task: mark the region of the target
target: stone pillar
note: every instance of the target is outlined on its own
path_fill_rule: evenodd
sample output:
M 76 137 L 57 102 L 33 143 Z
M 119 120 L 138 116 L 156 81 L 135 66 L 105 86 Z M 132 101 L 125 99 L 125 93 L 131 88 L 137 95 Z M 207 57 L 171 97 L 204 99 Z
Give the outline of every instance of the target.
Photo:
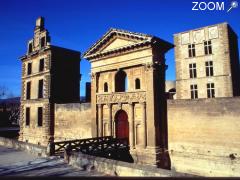
M 115 78 L 116 72 L 112 72 L 111 74 L 112 82 L 112 87 L 111 91 L 114 92 L 115 92 Z
M 99 133 L 99 137 L 102 137 L 103 135 L 103 121 L 102 116 L 103 118 L 102 113 L 102 105 L 100 104 L 98 104 L 98 126 L 99 124 L 98 129 Z
M 134 108 L 133 103 L 130 102 L 129 105 L 129 131 L 130 129 L 129 133 L 129 137 L 130 149 L 134 149 L 135 147 L 135 139 L 134 134 L 135 136 L 134 120 Z
M 44 144 L 43 145 L 47 146 L 49 143 L 54 142 L 54 104 L 50 102 L 49 102 L 43 105 L 43 119 L 44 121 L 43 126 L 45 131 L 44 131 L 46 139 L 44 140 L 43 141 Z
M 148 91 L 146 94 L 146 102 L 147 104 L 146 109 L 147 113 L 146 116 L 147 122 L 147 126 L 145 126 L 149 129 L 146 131 L 147 135 L 147 144 L 148 148 L 153 148 L 154 150 L 156 146 L 158 146 L 157 138 L 156 137 L 160 135 L 158 134 L 156 124 L 159 120 L 160 119 L 156 119 L 155 106 L 155 98 L 154 79 L 154 73 L 155 69 L 154 64 L 150 63 L 151 64 L 146 64 L 145 70 L 146 69 L 145 73 L 146 79 L 146 88 Z
M 21 141 L 23 141 L 23 134 L 24 124 L 25 116 L 24 118 L 25 111 L 24 113 L 25 108 L 24 110 L 24 105 L 22 105 L 22 101 L 20 107 L 19 124 L 20 128 L 18 140 Z
M 91 105 L 92 115 L 92 137 L 97 137 L 99 134 L 97 124 L 97 117 L 96 100 L 97 84 L 97 73 L 92 72 L 91 75 L 91 101 L 92 107 Z
M 146 120 L 146 103 L 144 102 L 141 103 L 142 111 L 142 120 L 143 134 L 143 138 L 142 136 L 143 140 L 143 148 L 146 148 L 147 142 L 147 137 L 146 139 L 147 135 L 146 137 L 147 133 Z
M 112 135 L 115 139 L 116 136 L 115 129 L 115 120 L 113 120 L 112 123 Z
M 109 136 L 112 136 L 112 105 L 110 104 L 108 104 L 109 112 L 109 134 L 108 132 Z

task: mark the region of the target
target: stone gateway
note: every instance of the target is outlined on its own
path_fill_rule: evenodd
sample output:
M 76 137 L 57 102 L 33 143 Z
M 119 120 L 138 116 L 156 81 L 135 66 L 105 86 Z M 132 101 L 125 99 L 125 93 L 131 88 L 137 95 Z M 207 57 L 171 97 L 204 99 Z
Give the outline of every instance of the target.
M 106 34 L 84 53 L 84 57 L 90 61 L 91 65 L 92 84 L 91 91 L 92 117 L 92 134 L 99 137 L 109 135 L 116 137 L 125 137 L 129 138 L 130 149 L 134 162 L 154 165 L 158 166 L 161 164 L 160 159 L 167 148 L 166 133 L 166 118 L 164 114 L 166 110 L 164 94 L 165 96 L 165 54 L 169 49 L 174 48 L 172 44 L 154 36 L 117 29 L 110 29 Z

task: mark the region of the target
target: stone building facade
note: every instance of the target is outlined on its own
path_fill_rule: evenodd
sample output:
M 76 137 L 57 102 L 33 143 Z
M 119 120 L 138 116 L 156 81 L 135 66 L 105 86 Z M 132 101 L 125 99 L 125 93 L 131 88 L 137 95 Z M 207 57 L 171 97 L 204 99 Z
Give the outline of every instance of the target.
M 40 145 L 47 145 L 49 141 L 54 141 L 54 104 L 58 103 L 79 102 L 80 63 L 80 54 L 79 52 L 51 45 L 50 44 L 50 37 L 48 32 L 44 26 L 44 19 L 41 17 L 36 20 L 36 25 L 34 31 L 34 37 L 28 43 L 28 49 L 26 54 L 20 58 L 22 62 L 22 88 L 20 114 L 20 135 L 19 140 Z
M 111 135 L 117 138 L 128 138 L 130 146 L 130 152 L 134 160 L 134 162 L 161 166 L 161 159 L 167 147 L 166 132 L 166 115 L 165 86 L 165 61 L 164 54 L 174 46 L 165 41 L 153 36 L 116 29 L 111 29 L 84 54 L 84 58 L 88 59 L 91 64 L 91 77 L 92 75 L 91 87 L 92 131 L 93 137 L 98 137 Z
M 80 57 L 79 52 L 50 45 L 50 38 L 47 31 L 44 27 L 44 18 L 38 18 L 36 24 L 33 38 L 28 43 L 28 52 L 21 57 L 22 65 L 22 84 L 20 130 L 19 140 L 45 146 L 52 141 L 58 141 L 106 136 L 113 136 L 117 138 L 127 138 L 130 146 L 130 153 L 135 163 L 148 164 L 170 169 L 175 171 L 204 176 L 239 176 L 240 159 L 239 155 L 240 143 L 239 129 L 240 125 L 239 119 L 240 113 L 240 98 L 235 96 L 239 95 L 239 70 L 237 37 L 228 24 L 224 23 L 205 27 L 181 33 L 174 34 L 177 81 L 165 81 L 165 54 L 169 49 L 174 48 L 172 44 L 153 36 L 116 29 L 111 29 L 84 54 L 84 58 L 88 59 L 91 64 L 91 83 L 87 84 L 87 102 L 91 100 L 91 103 L 79 103 Z M 198 98 L 207 98 L 207 87 L 207 83 L 214 83 L 214 96 L 223 98 L 191 99 L 190 85 L 197 84 Z M 189 78 L 189 64 L 195 64 L 191 66 L 191 76 L 196 78 Z M 175 100 L 175 89 L 179 100 Z M 205 56 L 205 51 L 210 54 Z M 194 57 L 189 58 L 189 54 Z
M 226 23 L 222 23 L 175 34 L 174 35 L 176 71 L 176 99 L 212 98 L 217 97 L 231 97 L 240 95 L 240 73 L 239 60 L 237 36 L 230 26 Z

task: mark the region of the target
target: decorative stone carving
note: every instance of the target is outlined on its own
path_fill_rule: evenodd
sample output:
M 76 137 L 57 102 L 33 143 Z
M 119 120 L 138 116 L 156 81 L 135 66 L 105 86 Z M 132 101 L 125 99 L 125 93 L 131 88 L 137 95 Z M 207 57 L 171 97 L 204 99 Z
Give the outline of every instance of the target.
M 46 58 L 45 57 L 44 66 L 44 70 L 48 70 L 51 69 L 51 54 L 48 54 Z
M 106 94 L 101 94 L 97 95 L 97 104 L 102 104 L 117 103 L 121 103 L 138 102 L 145 102 L 146 100 L 146 93 L 144 92 L 131 92 L 127 93 L 122 93 Z
M 43 90 L 44 94 L 43 92 L 43 98 L 49 98 L 50 96 L 50 91 L 51 93 L 50 89 L 51 85 L 51 80 L 50 75 L 46 75 L 44 79 L 44 92 Z
M 122 107 L 122 105 L 119 101 L 118 103 L 118 108 L 121 109 Z
M 145 70 L 147 71 L 154 70 L 155 66 L 155 64 L 153 63 L 149 63 L 145 64 Z
M 190 38 L 189 33 L 185 33 L 181 35 L 181 43 L 184 44 L 189 44 L 190 42 Z
M 202 29 L 203 30 L 193 31 L 193 42 L 196 43 L 202 43 L 205 39 L 204 30 Z
M 208 32 L 209 38 L 210 39 L 218 38 L 218 30 L 217 26 L 212 27 L 208 28 Z

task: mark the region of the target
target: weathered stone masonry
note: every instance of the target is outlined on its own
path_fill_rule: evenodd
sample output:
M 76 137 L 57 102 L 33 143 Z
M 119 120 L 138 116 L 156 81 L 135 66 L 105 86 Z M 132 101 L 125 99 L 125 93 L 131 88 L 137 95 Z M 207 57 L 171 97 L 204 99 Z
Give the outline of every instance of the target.
M 44 26 L 44 19 L 41 17 L 37 19 L 33 38 L 28 43 L 28 49 L 26 54 L 20 58 L 22 62 L 22 90 L 21 103 L 20 118 L 21 116 L 20 125 L 20 135 L 19 140 L 26 142 L 47 146 L 48 143 L 54 141 L 54 131 L 55 121 L 54 119 L 55 113 L 54 103 L 60 103 L 79 102 L 79 82 L 81 77 L 79 67 L 80 69 L 80 54 L 79 52 L 59 47 L 50 45 L 50 37 L 48 32 Z

